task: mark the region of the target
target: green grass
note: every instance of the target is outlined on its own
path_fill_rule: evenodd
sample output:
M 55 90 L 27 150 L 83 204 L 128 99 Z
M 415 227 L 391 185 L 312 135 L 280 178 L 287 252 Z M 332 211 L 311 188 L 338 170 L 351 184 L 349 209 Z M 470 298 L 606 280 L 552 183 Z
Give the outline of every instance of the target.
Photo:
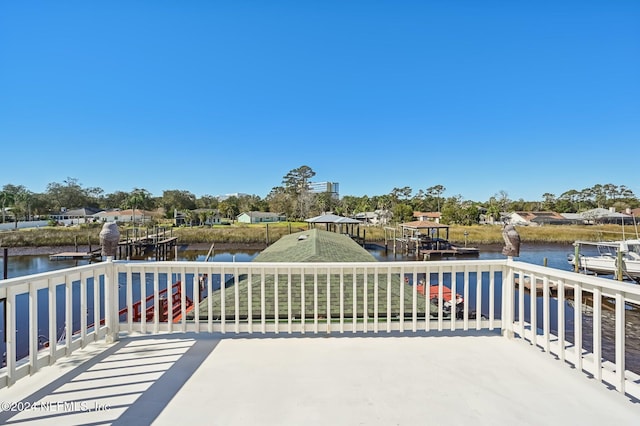
M 46 227 L 5 231 L 0 232 L 0 246 L 7 247 L 72 246 L 77 244 L 99 246 L 100 224 L 71 227 Z M 171 230 L 173 236 L 177 237 L 180 244 L 198 243 L 267 244 L 267 227 L 263 224 L 235 224 L 233 225 L 219 225 L 212 227 L 178 227 Z M 564 225 L 563 226 L 517 227 L 523 242 L 540 243 L 571 243 L 577 240 L 597 241 L 623 239 L 622 227 L 618 225 L 594 225 L 590 226 Z M 474 226 L 451 226 L 449 236 L 452 242 L 460 244 L 465 242 L 465 231 L 468 245 L 503 244 L 501 225 L 476 225 Z M 305 222 L 287 222 L 268 224 L 268 239 L 271 244 L 284 235 L 309 229 Z M 383 227 L 366 227 L 362 226 L 360 230 L 360 235 L 366 234 L 366 242 L 383 242 L 385 236 Z M 627 238 L 635 237 L 635 230 L 628 226 L 625 230 Z M 120 227 L 121 237 L 126 235 L 126 227 Z M 143 234 L 147 232 L 145 228 L 139 232 Z M 326 229 L 321 224 L 320 229 Z

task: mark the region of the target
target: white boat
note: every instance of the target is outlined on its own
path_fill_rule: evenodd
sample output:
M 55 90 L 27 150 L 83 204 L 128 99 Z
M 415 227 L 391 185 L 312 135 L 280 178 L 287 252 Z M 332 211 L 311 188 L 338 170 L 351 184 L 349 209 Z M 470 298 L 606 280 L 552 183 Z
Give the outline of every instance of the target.
M 598 274 L 613 275 L 617 278 L 620 272 L 624 279 L 632 279 L 640 282 L 640 239 L 632 239 L 619 241 L 603 242 L 576 241 L 573 245 L 578 247 L 578 269 L 581 271 L 588 271 Z M 595 246 L 597 249 L 597 254 L 591 255 L 585 255 L 580 253 L 580 246 Z M 568 254 L 568 262 L 576 268 L 576 254 Z M 619 258 L 622 262 L 619 266 Z

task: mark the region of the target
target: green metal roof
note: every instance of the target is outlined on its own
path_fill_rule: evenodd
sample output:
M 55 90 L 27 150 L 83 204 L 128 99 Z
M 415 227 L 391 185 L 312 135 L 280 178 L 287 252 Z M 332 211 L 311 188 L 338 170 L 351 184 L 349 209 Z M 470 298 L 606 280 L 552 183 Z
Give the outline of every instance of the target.
M 387 276 L 379 276 L 376 283 L 373 271 L 377 259 L 348 236 L 316 229 L 284 236 L 256 257 L 253 262 L 372 262 L 371 266 L 357 266 L 334 267 L 315 276 L 311 274 L 288 274 L 286 267 L 276 276 L 267 273 L 263 278 L 259 270 L 250 276 L 241 274 L 236 285 L 232 279 L 225 284 L 224 295 L 224 316 L 228 319 L 235 318 L 236 310 L 235 296 L 238 292 L 238 317 L 259 319 L 264 296 L 264 309 L 266 318 L 272 319 L 276 316 L 287 319 L 289 294 L 291 298 L 291 309 L 294 316 L 300 318 L 303 306 L 305 318 L 326 318 L 329 314 L 333 319 L 340 316 L 340 299 L 344 300 L 344 318 L 353 318 L 355 298 L 355 313 L 360 319 L 364 316 L 373 317 L 376 313 L 380 317 L 397 317 L 402 310 L 405 316 L 411 316 L 413 304 L 413 287 L 406 284 L 399 273 L 392 274 L 389 281 Z M 416 310 L 418 316 L 424 318 L 426 311 L 437 314 L 437 308 L 430 304 L 426 297 L 418 295 Z M 211 294 L 213 319 L 219 319 L 223 316 L 220 289 Z M 209 301 L 206 297 L 199 305 L 199 318 L 207 318 Z M 374 306 L 374 293 L 378 293 L 378 307 Z M 317 293 L 317 313 L 314 302 Z M 194 312 L 188 316 L 193 319 Z M 365 291 L 367 295 L 365 308 Z

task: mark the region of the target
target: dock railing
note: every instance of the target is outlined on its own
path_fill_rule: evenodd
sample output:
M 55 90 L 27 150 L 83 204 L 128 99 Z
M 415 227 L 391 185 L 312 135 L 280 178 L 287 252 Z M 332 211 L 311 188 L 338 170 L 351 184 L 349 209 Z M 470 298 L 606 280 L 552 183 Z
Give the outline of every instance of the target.
M 626 367 L 628 357 L 639 360 L 640 350 L 636 333 L 640 328 L 640 286 L 506 259 L 502 260 L 476 260 L 345 263 L 179 262 L 145 262 L 111 261 L 0 281 L 5 342 L 0 342 L 4 354 L 0 377 L 0 387 L 5 387 L 97 340 L 115 341 L 123 334 L 180 332 L 219 333 L 223 336 L 244 333 L 302 334 L 307 333 L 418 333 L 467 332 L 473 330 L 497 330 L 506 338 L 524 341 L 621 392 L 640 398 L 640 383 L 637 366 Z M 443 296 L 450 291 L 455 297 L 450 302 Z M 432 292 L 418 291 L 431 286 Z

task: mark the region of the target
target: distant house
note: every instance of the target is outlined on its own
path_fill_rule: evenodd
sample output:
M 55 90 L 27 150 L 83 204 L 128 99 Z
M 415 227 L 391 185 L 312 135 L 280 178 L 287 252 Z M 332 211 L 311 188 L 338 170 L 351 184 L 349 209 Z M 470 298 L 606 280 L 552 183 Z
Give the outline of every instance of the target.
M 251 224 L 260 223 L 269 223 L 286 221 L 286 215 L 269 212 L 250 211 L 248 212 L 244 212 L 237 216 L 236 220 L 240 223 L 247 223 Z
M 417 221 L 431 221 L 436 223 L 440 223 L 441 213 L 439 212 L 415 212 L 414 211 L 413 216 Z
M 63 208 L 58 212 L 52 213 L 49 215 L 51 219 L 57 222 L 65 225 L 69 225 L 85 223 L 89 223 L 94 221 L 95 214 L 101 212 L 102 209 L 90 207 L 83 207 L 85 208 L 69 209 Z
M 222 216 L 219 210 L 215 209 L 209 209 L 200 208 L 191 211 L 194 213 L 194 220 L 196 220 L 199 225 L 207 225 L 211 226 L 212 225 L 221 224 Z M 200 220 L 204 217 L 204 221 Z
M 569 216 L 568 213 L 562 216 L 569 217 L 575 222 L 586 224 L 633 224 L 633 217 L 631 214 L 617 213 L 614 208 L 607 209 L 603 208 L 596 208 Z
M 551 211 L 533 212 L 518 211 L 509 213 L 506 217 L 509 223 L 513 225 L 526 226 L 556 225 L 568 224 L 572 221 L 559 214 Z
M 392 215 L 389 210 L 374 210 L 376 211 L 364 212 L 357 213 L 351 217 L 365 223 L 376 225 L 385 225 L 389 222 Z
M 103 222 L 134 223 L 146 223 L 151 221 L 154 214 L 154 212 L 138 209 L 129 209 L 125 210 L 112 210 L 99 212 L 93 215 L 98 221 Z

